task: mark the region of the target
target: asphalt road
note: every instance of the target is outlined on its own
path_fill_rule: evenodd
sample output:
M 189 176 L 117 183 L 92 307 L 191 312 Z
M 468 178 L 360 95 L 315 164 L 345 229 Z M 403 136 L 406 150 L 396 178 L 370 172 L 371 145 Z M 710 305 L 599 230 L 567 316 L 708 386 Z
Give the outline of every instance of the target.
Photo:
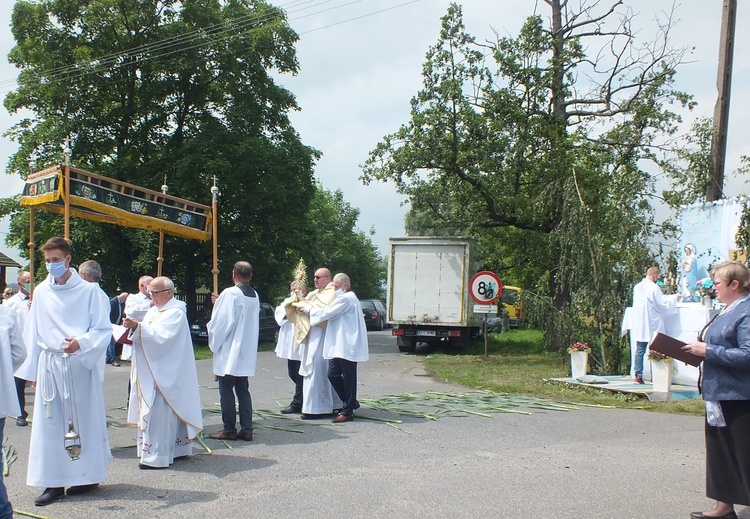
M 703 418 L 638 411 L 581 407 L 567 412 L 529 407 L 524 414 L 493 412 L 490 418 L 469 414 L 428 419 L 375 410 L 365 402 L 389 395 L 417 394 L 411 408 L 432 409 L 421 405 L 429 391 L 465 393 L 468 389 L 434 381 L 422 367 L 423 356 L 399 354 L 390 330 L 370 333 L 371 361 L 359 365 L 360 397 L 365 403 L 354 422 L 334 426 L 329 420 L 309 421 L 274 414 L 288 402 L 292 389 L 284 362 L 269 351 L 259 354 L 258 374 L 250 381 L 256 410 L 254 442 L 222 442 L 206 439 L 211 455 L 196 443 L 193 456 L 164 471 L 142 471 L 137 468 L 133 428 L 123 426 L 128 367 L 107 367 L 105 386 L 113 454 L 107 482 L 90 494 L 66 498 L 42 509 L 32 503 L 41 490 L 25 486 L 29 428 L 19 428 L 9 419 L 5 431 L 20 457 L 6 482 L 14 508 L 52 518 L 215 518 L 239 517 L 366 518 L 374 517 L 543 518 L 688 518 L 689 512 L 713 506 L 704 496 Z M 209 361 L 198 361 L 206 433 L 219 431 L 218 392 Z M 382 418 L 402 419 L 402 423 L 385 423 Z M 740 518 L 750 519 L 750 511 L 741 510 Z

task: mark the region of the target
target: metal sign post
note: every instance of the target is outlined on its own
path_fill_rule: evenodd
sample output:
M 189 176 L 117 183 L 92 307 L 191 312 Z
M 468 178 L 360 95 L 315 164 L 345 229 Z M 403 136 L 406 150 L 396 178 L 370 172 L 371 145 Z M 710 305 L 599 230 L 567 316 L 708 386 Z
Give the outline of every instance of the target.
M 479 304 L 474 307 L 474 313 L 485 313 L 483 326 L 484 344 L 484 356 L 488 359 L 487 316 L 492 310 L 497 311 L 497 307 L 491 305 L 500 298 L 503 288 L 502 282 L 498 276 L 494 273 L 489 271 L 480 271 L 472 277 L 469 287 L 471 297 Z

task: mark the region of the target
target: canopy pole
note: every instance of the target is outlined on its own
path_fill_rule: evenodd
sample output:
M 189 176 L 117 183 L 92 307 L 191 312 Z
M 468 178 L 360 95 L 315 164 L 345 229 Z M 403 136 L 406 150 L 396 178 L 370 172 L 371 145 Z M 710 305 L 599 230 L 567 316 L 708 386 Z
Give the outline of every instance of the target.
M 157 262 L 157 277 L 162 277 L 162 267 L 164 259 L 163 249 L 164 247 L 164 230 L 160 228 L 159 233 L 159 240 Z M 167 179 L 165 174 L 164 183 L 161 187 L 162 193 L 166 195 L 168 191 Z
M 29 241 L 27 245 L 29 252 L 29 268 L 30 276 L 29 299 L 32 299 L 35 285 L 35 267 L 34 263 L 35 255 L 35 241 L 34 237 L 35 231 L 35 210 L 34 206 L 29 206 Z M 29 174 L 32 175 L 36 172 L 37 164 L 35 151 L 32 151 L 29 158 Z
M 29 254 L 30 289 L 29 287 L 30 298 L 33 293 L 35 285 L 35 268 L 34 264 L 35 244 L 34 238 L 35 226 L 35 209 L 32 205 L 29 209 L 29 236 L 30 236 L 28 244 Z
M 213 186 L 211 187 L 212 201 L 212 232 L 213 254 L 213 266 L 212 270 L 213 278 L 213 293 L 218 296 L 218 276 L 219 272 L 218 265 L 218 238 L 217 234 L 218 228 L 218 200 L 219 190 L 216 184 L 216 178 L 214 175 L 213 180 Z
M 159 234 L 159 240 L 157 262 L 157 277 L 162 277 L 162 266 L 164 258 L 163 259 L 164 236 L 164 231 L 160 229 Z
M 70 146 L 70 138 L 66 138 L 63 148 L 65 158 L 64 169 L 64 239 L 70 243 L 70 231 L 69 227 L 70 217 L 70 160 L 72 153 Z

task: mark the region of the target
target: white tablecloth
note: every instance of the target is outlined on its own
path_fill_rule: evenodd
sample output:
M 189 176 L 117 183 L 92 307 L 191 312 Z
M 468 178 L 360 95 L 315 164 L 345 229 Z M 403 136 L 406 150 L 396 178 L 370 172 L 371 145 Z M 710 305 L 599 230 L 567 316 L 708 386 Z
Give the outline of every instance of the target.
M 713 312 L 719 311 L 707 307 L 700 303 L 678 303 L 677 308 L 677 313 L 665 317 L 665 333 L 686 343 L 695 341 L 702 328 L 708 321 Z M 673 383 L 682 385 L 697 386 L 699 368 L 674 360 L 674 370 Z M 626 309 L 623 319 L 622 328 L 623 335 L 631 328 L 630 322 L 633 317 L 633 308 L 630 307 Z M 631 337 L 631 364 L 630 375 L 634 375 L 636 344 Z M 649 360 L 645 356 L 644 361 L 644 379 L 651 380 L 651 368 Z

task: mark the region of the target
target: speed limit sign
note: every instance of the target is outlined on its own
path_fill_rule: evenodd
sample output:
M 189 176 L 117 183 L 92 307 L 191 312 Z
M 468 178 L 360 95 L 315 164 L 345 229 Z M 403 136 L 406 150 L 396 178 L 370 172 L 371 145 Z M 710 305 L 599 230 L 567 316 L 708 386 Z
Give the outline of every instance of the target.
M 479 304 L 490 305 L 499 299 L 502 293 L 503 287 L 501 280 L 495 273 L 488 271 L 480 271 L 472 277 L 469 288 L 471 297 Z

